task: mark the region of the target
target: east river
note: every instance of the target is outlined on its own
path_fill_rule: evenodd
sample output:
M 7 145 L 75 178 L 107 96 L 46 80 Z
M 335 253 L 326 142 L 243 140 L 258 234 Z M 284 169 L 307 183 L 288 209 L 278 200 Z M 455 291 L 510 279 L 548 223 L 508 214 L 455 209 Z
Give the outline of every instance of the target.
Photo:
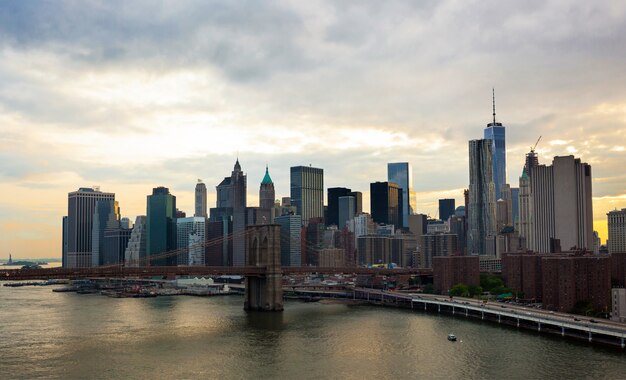
M 142 299 L 115 299 L 93 294 L 53 293 L 51 287 L 0 288 L 0 377 L 4 379 L 29 378 L 98 379 L 181 378 L 228 379 L 432 379 L 550 379 L 563 378 L 626 379 L 626 354 L 615 348 L 602 348 L 480 321 L 469 321 L 462 317 L 441 316 L 401 309 L 335 304 L 286 302 L 284 313 L 247 313 L 242 310 L 243 299 L 239 296 L 200 298 L 183 296 Z M 446 338 L 449 333 L 455 333 L 460 341 L 450 343 Z

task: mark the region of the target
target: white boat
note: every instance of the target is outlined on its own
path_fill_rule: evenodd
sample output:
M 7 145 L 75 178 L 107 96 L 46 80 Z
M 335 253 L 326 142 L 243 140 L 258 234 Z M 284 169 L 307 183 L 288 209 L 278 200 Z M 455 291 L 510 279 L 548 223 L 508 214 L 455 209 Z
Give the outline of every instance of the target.
M 448 336 L 448 340 L 451 341 L 457 341 L 457 337 L 453 334 L 449 334 Z

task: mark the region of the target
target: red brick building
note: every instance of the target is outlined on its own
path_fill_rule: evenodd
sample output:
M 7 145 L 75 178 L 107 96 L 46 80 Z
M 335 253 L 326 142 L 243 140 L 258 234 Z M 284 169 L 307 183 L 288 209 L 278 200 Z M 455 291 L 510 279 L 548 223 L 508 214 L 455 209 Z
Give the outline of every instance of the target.
M 586 300 L 590 301 L 596 310 L 608 310 L 610 306 L 611 278 L 611 260 L 608 256 L 578 253 L 546 254 L 522 253 L 509 254 L 503 256 L 503 275 L 506 286 L 515 291 L 523 291 L 525 299 L 541 300 L 546 309 L 568 312 L 572 310 L 578 301 Z
M 615 252 L 610 254 L 611 260 L 611 277 L 616 283 L 619 287 L 626 287 L 626 252 Z
M 460 283 L 467 285 L 480 285 L 480 279 L 479 260 L 478 256 L 439 256 L 432 258 L 433 268 L 433 287 L 436 292 L 442 294 L 447 294 L 448 290 Z

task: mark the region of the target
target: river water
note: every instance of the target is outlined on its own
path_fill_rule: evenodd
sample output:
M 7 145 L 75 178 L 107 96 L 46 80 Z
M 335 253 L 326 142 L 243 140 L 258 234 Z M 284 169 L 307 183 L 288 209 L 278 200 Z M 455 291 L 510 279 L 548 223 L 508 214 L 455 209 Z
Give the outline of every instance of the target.
M 242 310 L 243 298 L 239 296 L 200 298 L 183 296 L 142 299 L 115 299 L 93 294 L 53 293 L 50 287 L 0 288 L 0 378 L 127 379 L 150 378 L 261 379 L 416 379 L 444 378 L 449 379 L 538 379 L 571 378 L 626 379 L 626 354 L 617 349 L 596 347 L 555 337 L 550 337 L 484 322 L 467 320 L 463 317 L 442 316 L 401 309 L 335 304 L 286 302 L 284 313 L 247 313 Z M 446 338 L 449 333 L 455 333 L 460 341 L 450 343 Z

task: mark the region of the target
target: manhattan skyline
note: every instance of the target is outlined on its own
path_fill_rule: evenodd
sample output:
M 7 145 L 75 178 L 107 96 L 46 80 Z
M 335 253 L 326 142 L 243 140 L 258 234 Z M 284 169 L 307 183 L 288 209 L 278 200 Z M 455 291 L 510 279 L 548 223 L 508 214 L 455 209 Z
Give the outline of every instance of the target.
M 71 3 L 17 2 L 0 5 L 0 175 L 0 257 L 61 257 L 61 217 L 67 213 L 67 194 L 81 187 L 99 185 L 103 191 L 115 193 L 124 217 L 146 214 L 146 198 L 156 186 L 168 186 L 181 210 L 194 214 L 194 187 L 200 177 L 207 186 L 208 206 L 215 205 L 215 186 L 229 173 L 237 156 L 248 179 L 248 205 L 258 205 L 257 188 L 268 164 L 278 197 L 289 196 L 289 167 L 303 165 L 324 169 L 324 194 L 329 187 L 344 187 L 363 192 L 364 211 L 369 211 L 369 183 L 387 179 L 387 162 L 409 162 L 412 166 L 418 213 L 437 215 L 438 199 L 453 198 L 459 206 L 469 185 L 467 140 L 483 138 L 483 130 L 492 120 L 492 87 L 496 92 L 497 121 L 506 127 L 507 182 L 517 188 L 526 154 L 539 136 L 543 136 L 536 150 L 541 164 L 550 164 L 554 156 L 572 154 L 593 167 L 594 227 L 606 241 L 606 212 L 626 207 L 626 80 L 623 70 L 626 5 L 609 1 L 573 6 L 566 2 L 516 4 L 496 2 L 469 4 L 438 2 L 417 5 L 368 2 L 355 5 L 326 2 L 311 4 L 290 3 L 226 4 L 207 2 L 178 4 L 135 1 L 129 4 L 113 2 Z

